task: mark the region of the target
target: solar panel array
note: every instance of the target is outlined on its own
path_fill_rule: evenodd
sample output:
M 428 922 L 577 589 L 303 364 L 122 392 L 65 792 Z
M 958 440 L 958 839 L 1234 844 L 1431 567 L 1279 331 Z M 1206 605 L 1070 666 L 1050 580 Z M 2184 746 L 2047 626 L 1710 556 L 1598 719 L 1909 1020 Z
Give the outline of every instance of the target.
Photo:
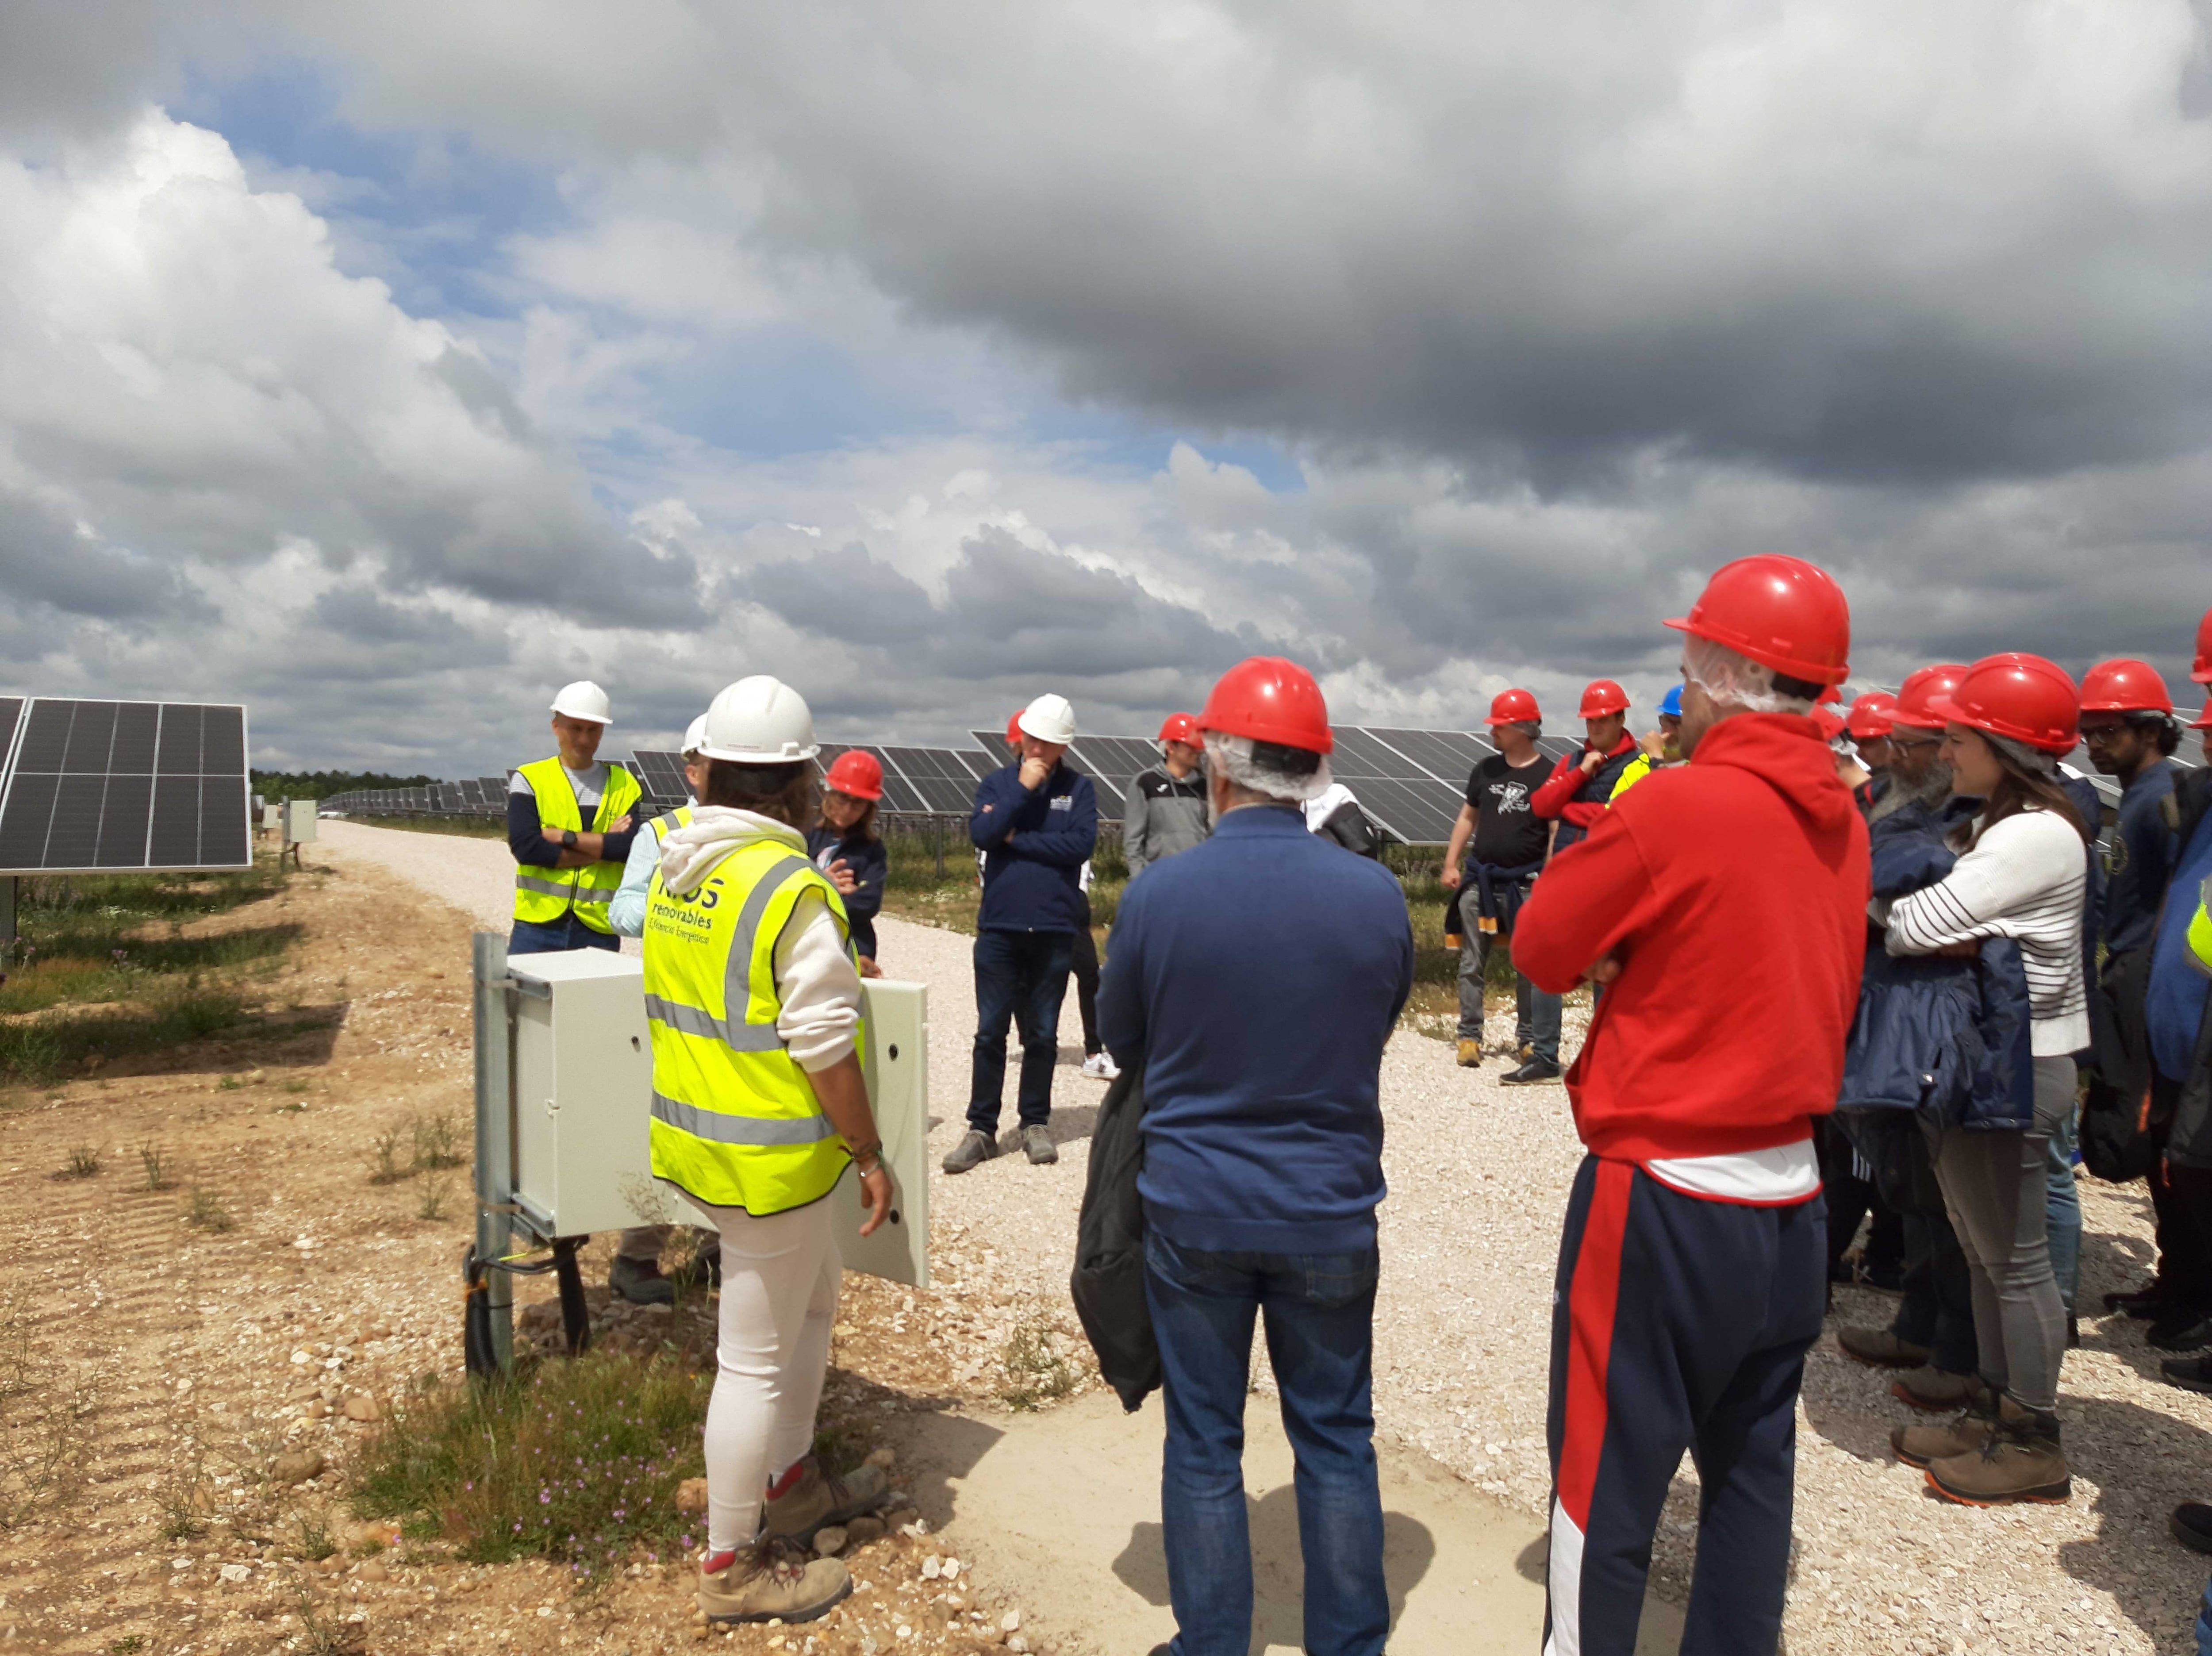
M 9 697 L 0 703 L 0 874 L 241 868 L 252 866 L 246 709 L 237 705 Z

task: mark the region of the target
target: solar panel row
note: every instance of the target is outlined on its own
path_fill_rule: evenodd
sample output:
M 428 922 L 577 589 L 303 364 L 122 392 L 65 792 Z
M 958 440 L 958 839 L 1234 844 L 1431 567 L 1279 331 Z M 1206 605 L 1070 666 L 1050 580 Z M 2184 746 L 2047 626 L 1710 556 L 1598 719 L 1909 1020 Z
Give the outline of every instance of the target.
M 0 700 L 0 874 L 220 868 L 252 866 L 245 709 L 240 706 L 37 697 Z

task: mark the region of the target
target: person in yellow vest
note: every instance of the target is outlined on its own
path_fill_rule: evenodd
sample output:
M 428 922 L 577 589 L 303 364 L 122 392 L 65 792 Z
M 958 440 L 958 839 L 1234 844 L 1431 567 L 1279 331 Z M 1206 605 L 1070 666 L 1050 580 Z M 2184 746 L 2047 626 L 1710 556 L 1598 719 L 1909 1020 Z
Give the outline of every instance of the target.
M 840 892 L 809 859 L 805 835 L 821 801 L 811 711 L 795 690 L 759 675 L 726 687 L 709 705 L 700 752 L 707 762 L 701 801 L 688 823 L 666 829 L 649 892 L 643 937 L 644 989 L 653 1059 L 649 1129 L 653 1175 L 680 1190 L 720 1231 L 721 1269 L 717 1375 L 703 1431 L 709 1524 L 698 1583 L 698 1606 L 710 1623 L 811 1621 L 853 1591 L 844 1564 L 809 1556 L 815 1531 L 880 1507 L 889 1493 L 880 1468 L 831 1475 L 812 1454 L 816 1412 L 825 1377 L 842 1271 L 827 1197 L 850 1164 L 857 1168 L 869 1235 L 884 1222 L 893 1196 L 861 1070 L 861 986 Z
M 633 813 L 642 790 L 626 768 L 598 760 L 598 750 L 611 717 L 608 697 L 595 683 L 580 681 L 565 685 L 553 701 L 551 727 L 558 748 L 556 755 L 520 766 L 509 782 L 507 838 L 517 865 L 510 954 L 619 947 L 608 911 L 635 831 Z

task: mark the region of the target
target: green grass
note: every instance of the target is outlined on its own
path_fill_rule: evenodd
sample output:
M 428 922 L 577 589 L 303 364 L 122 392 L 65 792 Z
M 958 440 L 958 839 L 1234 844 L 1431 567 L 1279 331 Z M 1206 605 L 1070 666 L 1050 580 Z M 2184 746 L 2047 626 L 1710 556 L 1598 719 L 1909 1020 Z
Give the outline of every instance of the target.
M 673 1363 L 592 1352 L 577 1359 L 545 1363 L 508 1380 L 433 1390 L 402 1404 L 363 1452 L 350 1495 L 354 1508 L 363 1518 L 391 1518 L 452 1542 L 462 1559 L 483 1563 L 539 1556 L 568 1565 L 580 1586 L 596 1585 L 624 1568 L 634 1546 L 661 1558 L 681 1553 L 700 1537 L 701 1524 L 675 1509 L 677 1485 L 702 1470 L 701 1437 L 712 1376 L 687 1374 Z
M 347 819 L 373 827 L 401 829 L 410 831 L 446 834 L 483 838 L 505 839 L 507 831 L 504 818 L 429 816 L 362 816 Z

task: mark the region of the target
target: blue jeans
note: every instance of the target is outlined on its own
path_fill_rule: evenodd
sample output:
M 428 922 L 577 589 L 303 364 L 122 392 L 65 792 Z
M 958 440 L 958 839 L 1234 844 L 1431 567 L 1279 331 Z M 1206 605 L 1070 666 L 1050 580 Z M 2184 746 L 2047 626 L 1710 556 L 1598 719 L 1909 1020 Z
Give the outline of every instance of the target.
M 2212 1656 L 2212 1580 L 2209 1580 L 2203 1597 L 2202 1608 L 2195 1626 L 2197 1656 Z
M 1162 1484 L 1164 1535 L 1176 1633 L 1172 1656 L 1246 1656 L 1252 1638 L 1254 1588 L 1242 1458 L 1254 1319 L 1261 1315 L 1295 1464 L 1295 1489 L 1304 1568 L 1304 1648 L 1313 1656 L 1379 1656 L 1389 1634 L 1389 1606 L 1383 1571 L 1383 1524 L 1372 1436 L 1372 1316 L 1379 1270 L 1379 1251 L 1310 1256 L 1180 1249 L 1155 1228 L 1146 1233 L 1147 1300 L 1162 1359 L 1166 1430 Z
M 2046 1208 L 2048 1245 L 2051 1265 L 2067 1313 L 2075 1312 L 2078 1289 L 2083 1223 L 2074 1166 L 2078 1144 L 2078 1111 L 2069 1106 L 2049 1137 Z
M 573 911 L 559 921 L 550 922 L 514 922 L 507 952 L 511 955 L 570 951 L 586 947 L 618 951 L 620 938 L 587 927 Z
M 1073 934 L 986 930 L 978 934 L 973 953 L 978 1020 L 973 1057 L 969 1126 L 995 1135 L 1001 1108 L 1010 1020 L 1018 1025 L 1023 1052 L 1018 1093 L 1018 1120 L 1019 1126 L 1042 1125 L 1050 1118 L 1052 1078 L 1057 1058 L 1057 1026 L 1073 960 L 1074 941 Z

